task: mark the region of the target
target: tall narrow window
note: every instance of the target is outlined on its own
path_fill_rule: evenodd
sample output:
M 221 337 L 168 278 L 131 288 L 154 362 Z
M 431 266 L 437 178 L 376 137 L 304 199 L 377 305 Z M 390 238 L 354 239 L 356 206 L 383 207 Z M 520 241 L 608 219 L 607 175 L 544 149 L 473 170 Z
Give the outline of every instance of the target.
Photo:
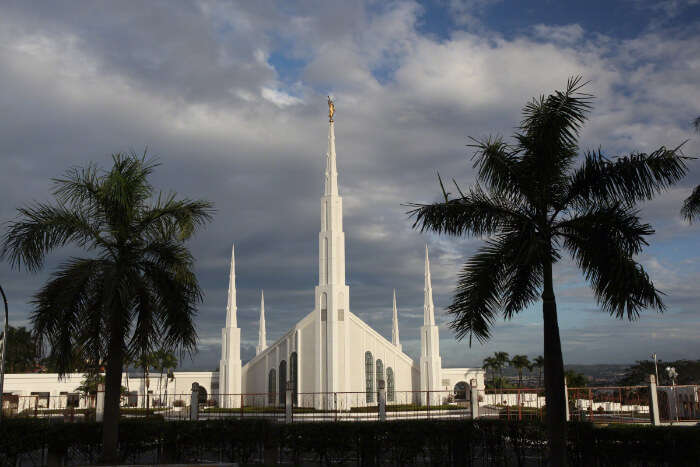
M 387 379 L 386 382 L 386 387 L 387 401 L 391 402 L 395 401 L 395 390 L 394 373 L 392 367 L 387 367 L 386 372 Z
M 326 321 L 327 319 L 327 294 L 324 292 L 321 296 L 321 321 Z
M 323 275 L 324 279 L 322 283 L 327 284 L 329 283 L 329 266 L 328 268 L 329 262 L 329 255 L 328 238 L 324 236 L 324 252 L 323 271 Z
M 270 369 L 268 377 L 268 404 L 274 404 L 276 399 L 276 388 L 277 378 L 275 369 Z
M 384 367 L 383 362 L 381 359 L 377 359 L 376 362 L 376 376 L 377 384 L 380 380 L 384 380 Z
M 366 383 L 366 402 L 374 402 L 374 364 L 373 357 L 371 352 L 367 351 L 365 354 L 365 361 Z
M 279 403 L 283 405 L 286 400 L 286 393 L 287 371 L 287 362 L 284 360 L 282 360 L 279 365 Z
M 295 406 L 297 402 L 298 381 L 297 377 L 298 373 L 298 361 L 297 352 L 293 352 L 290 356 L 290 382 L 292 390 L 292 402 Z

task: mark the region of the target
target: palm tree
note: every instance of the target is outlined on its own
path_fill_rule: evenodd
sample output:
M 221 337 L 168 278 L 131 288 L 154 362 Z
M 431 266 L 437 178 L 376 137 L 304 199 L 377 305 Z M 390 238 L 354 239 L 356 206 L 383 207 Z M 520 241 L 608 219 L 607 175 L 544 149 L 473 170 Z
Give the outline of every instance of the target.
M 168 372 L 177 366 L 177 357 L 170 351 L 162 348 L 154 353 L 155 361 L 155 367 L 159 370 L 160 374 L 158 385 L 159 401 L 162 406 L 163 404 L 162 383 L 164 371 L 168 370 Z M 167 373 L 166 375 L 166 387 L 167 385 Z M 166 391 L 166 399 L 167 397 L 167 389 Z
M 689 197 L 684 201 L 681 214 L 688 222 L 691 222 L 700 216 L 700 185 L 697 185 Z M 693 126 L 698 133 L 700 133 L 700 116 L 697 116 L 693 122 Z
M 523 370 L 527 368 L 527 369 L 531 368 L 531 363 L 526 355 L 514 355 L 510 361 L 510 366 L 516 368 L 518 372 L 518 388 L 522 388 L 522 380 Z
M 495 376 L 497 369 L 497 363 L 495 358 L 493 357 L 488 357 L 483 360 L 483 368 L 487 373 L 490 369 L 491 371 L 492 379 L 492 383 L 495 388 L 495 380 L 496 380 Z
M 143 371 L 143 375 L 144 393 L 146 413 L 150 407 L 150 397 L 149 393 L 150 385 L 150 368 L 155 368 L 157 364 L 157 357 L 155 352 L 151 351 L 152 352 L 145 352 L 136 359 L 134 360 L 134 364 L 137 368 L 141 368 Z
M 536 357 L 533 361 L 533 367 L 538 368 L 538 388 L 541 388 L 542 384 L 542 370 L 544 366 L 544 359 L 542 355 Z
M 36 203 L 19 209 L 19 218 L 9 223 L 0 257 L 8 257 L 13 267 L 39 271 L 46 256 L 53 249 L 72 244 L 92 253 L 90 258 L 72 258 L 61 265 L 35 296 L 31 319 L 37 336 L 49 344 L 60 374 L 65 374 L 70 368 L 70 359 L 75 351 L 86 362 L 106 361 L 106 387 L 103 432 L 103 462 L 116 462 L 117 458 L 120 387 L 125 354 L 140 355 L 151 351 L 155 343 L 188 352 L 196 350 L 195 305 L 201 298 L 201 291 L 193 270 L 193 258 L 184 243 L 194 231 L 209 220 L 213 211 L 211 203 L 205 201 L 177 200 L 174 194 L 162 195 L 155 192 L 148 179 L 156 165 L 144 156 L 116 154 L 112 156 L 113 166 L 108 172 L 92 166 L 69 169 L 64 178 L 54 180 L 56 204 Z
M 503 375 L 503 370 L 509 363 L 509 353 L 500 351 L 494 353 L 494 358 L 497 370 L 499 374 L 501 394 L 503 393 L 504 380 Z
M 508 320 L 541 297 L 544 327 L 545 384 L 547 403 L 548 434 L 553 465 L 566 465 L 566 434 L 563 365 L 552 271 L 564 248 L 570 253 L 592 286 L 601 308 L 618 318 L 635 319 L 644 307 L 664 309 L 661 297 L 641 265 L 634 259 L 646 243 L 645 238 L 654 232 L 650 225 L 642 223 L 634 207 L 637 202 L 649 199 L 685 176 L 687 169 L 680 149 L 661 148 L 649 154 L 638 153 L 610 160 L 600 150 L 586 153 L 579 168 L 572 167 L 578 156 L 578 135 L 590 108 L 592 96 L 581 93 L 581 77 L 569 79 L 565 90 L 533 100 L 523 108 L 523 118 L 512 145 L 497 136 L 474 141 L 475 161 L 479 183 L 465 192 L 455 182 L 456 196 L 447 192 L 441 179 L 442 201 L 431 204 L 411 204 L 415 229 L 457 236 L 466 235 L 487 236 L 486 245 L 467 261 L 459 275 L 455 297 L 448 309 L 457 338 L 474 337 L 481 342 L 489 340 L 491 327 L 499 312 Z

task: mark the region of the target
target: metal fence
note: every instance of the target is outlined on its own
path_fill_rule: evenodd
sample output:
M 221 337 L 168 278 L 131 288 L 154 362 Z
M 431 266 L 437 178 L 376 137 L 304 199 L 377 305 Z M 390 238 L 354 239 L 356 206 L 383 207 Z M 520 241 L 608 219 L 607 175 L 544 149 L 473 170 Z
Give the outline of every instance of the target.
M 281 422 L 329 421 L 362 421 L 416 419 L 498 418 L 513 420 L 543 420 L 546 409 L 546 401 L 543 389 L 523 388 L 519 389 L 475 389 L 460 393 L 452 391 L 400 391 L 311 393 L 212 394 L 203 397 L 198 393 L 169 394 L 166 398 L 132 393 L 122 398 L 121 415 L 126 418 L 141 417 L 158 417 L 167 421 L 196 419 L 207 420 L 233 417 L 238 418 L 263 418 Z M 625 387 L 601 387 L 567 388 L 568 419 L 604 424 L 613 423 L 649 423 L 654 420 L 650 413 L 650 386 L 629 386 Z M 43 395 L 4 395 L 2 401 L 3 417 L 26 417 L 61 418 L 66 421 L 99 420 L 98 399 L 96 395 Z M 700 418 L 700 386 L 654 386 L 657 394 L 659 421 L 664 423 L 699 422 Z

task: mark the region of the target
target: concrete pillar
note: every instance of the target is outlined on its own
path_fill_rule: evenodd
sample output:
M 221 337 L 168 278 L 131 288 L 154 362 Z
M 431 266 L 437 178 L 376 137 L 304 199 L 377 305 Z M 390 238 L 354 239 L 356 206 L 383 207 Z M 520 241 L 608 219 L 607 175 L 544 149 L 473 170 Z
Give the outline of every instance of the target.
M 198 420 L 198 410 L 199 390 L 199 386 L 196 382 L 192 384 L 191 392 L 190 411 L 190 420 Z
M 478 397 L 479 397 L 477 380 L 473 378 L 470 382 L 470 387 L 471 395 L 470 393 L 471 401 L 471 405 L 472 419 L 479 419 L 479 401 Z
M 385 381 L 380 379 L 377 383 L 378 387 L 377 398 L 378 396 L 378 413 L 380 421 L 386 421 L 386 396 Z
M 570 412 L 568 394 L 568 387 L 567 382 L 565 377 L 564 379 L 564 394 L 565 404 L 566 422 L 570 421 Z
M 659 426 L 660 424 L 659 408 L 658 403 L 657 384 L 655 376 L 653 374 L 649 376 L 649 411 L 651 424 L 654 426 Z
M 96 407 L 95 418 L 96 422 L 102 422 L 104 415 L 105 393 L 104 384 L 100 383 L 97 388 L 96 401 Z
M 288 382 L 287 385 L 285 403 L 285 423 L 292 423 L 293 419 L 293 405 L 292 400 L 293 392 L 290 384 Z

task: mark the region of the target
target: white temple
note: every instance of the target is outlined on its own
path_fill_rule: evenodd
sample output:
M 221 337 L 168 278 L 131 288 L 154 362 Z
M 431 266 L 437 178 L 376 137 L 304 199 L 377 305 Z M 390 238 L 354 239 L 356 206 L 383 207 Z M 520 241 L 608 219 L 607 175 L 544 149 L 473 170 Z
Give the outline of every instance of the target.
M 300 320 L 280 338 L 267 346 L 264 298 L 262 292 L 256 355 L 243 366 L 241 359 L 241 331 L 237 323 L 235 255 L 232 247 L 225 325 L 221 334 L 221 357 L 218 371 L 193 372 L 179 371 L 159 382 L 160 375 L 151 373 L 149 385 L 138 375 L 124 375 L 123 383 L 129 390 L 129 404 L 143 405 L 144 398 L 137 396 L 148 391 L 159 405 L 170 405 L 187 399 L 192 383 L 198 383 L 207 399 L 212 398 L 225 407 L 238 407 L 242 401 L 247 405 L 283 405 L 289 386 L 296 405 L 323 408 L 332 404 L 339 409 L 376 403 L 376 394 L 380 381 L 384 381 L 388 403 L 427 403 L 429 393 L 431 405 L 443 402 L 456 394 L 458 383 L 462 389 L 474 380 L 481 390 L 484 386 L 484 370 L 480 368 L 443 368 L 440 354 L 439 331 L 435 318 L 428 251 L 427 245 L 425 253 L 423 325 L 420 329 L 421 352 L 418 362 L 404 353 L 399 338 L 399 323 L 395 289 L 393 298 L 392 323 L 391 341 L 384 337 L 351 312 L 349 303 L 350 291 L 345 279 L 345 235 L 343 231 L 342 199 L 339 192 L 332 103 L 329 98 L 330 113 L 324 191 L 321 200 L 321 219 L 319 237 L 319 271 L 313 310 Z M 29 397 L 27 401 L 43 407 L 65 404 L 69 398 L 74 396 L 83 374 L 70 374 L 60 381 L 57 374 L 6 374 L 5 393 Z M 250 395 L 262 396 L 266 401 L 254 400 Z
M 319 271 L 313 310 L 299 321 L 280 338 L 267 346 L 265 329 L 264 295 L 261 299 L 259 338 L 255 356 L 242 367 L 240 357 L 240 329 L 236 327 L 235 266 L 232 252 L 226 326 L 222 331 L 220 378 L 220 405 L 236 406 L 239 402 L 227 394 L 277 394 L 278 403 L 283 402 L 286 389 L 290 384 L 295 404 L 306 406 L 323 406 L 329 402 L 323 395 L 331 393 L 364 393 L 366 397 L 343 398 L 344 405 L 372 404 L 380 379 L 385 382 L 388 401 L 396 400 L 395 393 L 401 392 L 405 402 L 427 402 L 428 391 L 432 391 L 431 404 L 440 402 L 460 381 L 468 384 L 474 379 L 482 389 L 484 371 L 480 368 L 442 368 L 439 343 L 439 331 L 435 321 L 429 258 L 427 244 L 425 250 L 424 296 L 423 325 L 420 329 L 421 353 L 417 362 L 403 352 L 399 339 L 398 312 L 394 293 L 391 342 L 381 335 L 350 311 L 350 291 L 345 279 L 345 235 L 343 231 L 342 198 L 339 191 L 332 102 L 331 106 L 323 194 L 321 198 L 321 217 L 319 237 Z M 410 391 L 414 400 L 405 400 Z

